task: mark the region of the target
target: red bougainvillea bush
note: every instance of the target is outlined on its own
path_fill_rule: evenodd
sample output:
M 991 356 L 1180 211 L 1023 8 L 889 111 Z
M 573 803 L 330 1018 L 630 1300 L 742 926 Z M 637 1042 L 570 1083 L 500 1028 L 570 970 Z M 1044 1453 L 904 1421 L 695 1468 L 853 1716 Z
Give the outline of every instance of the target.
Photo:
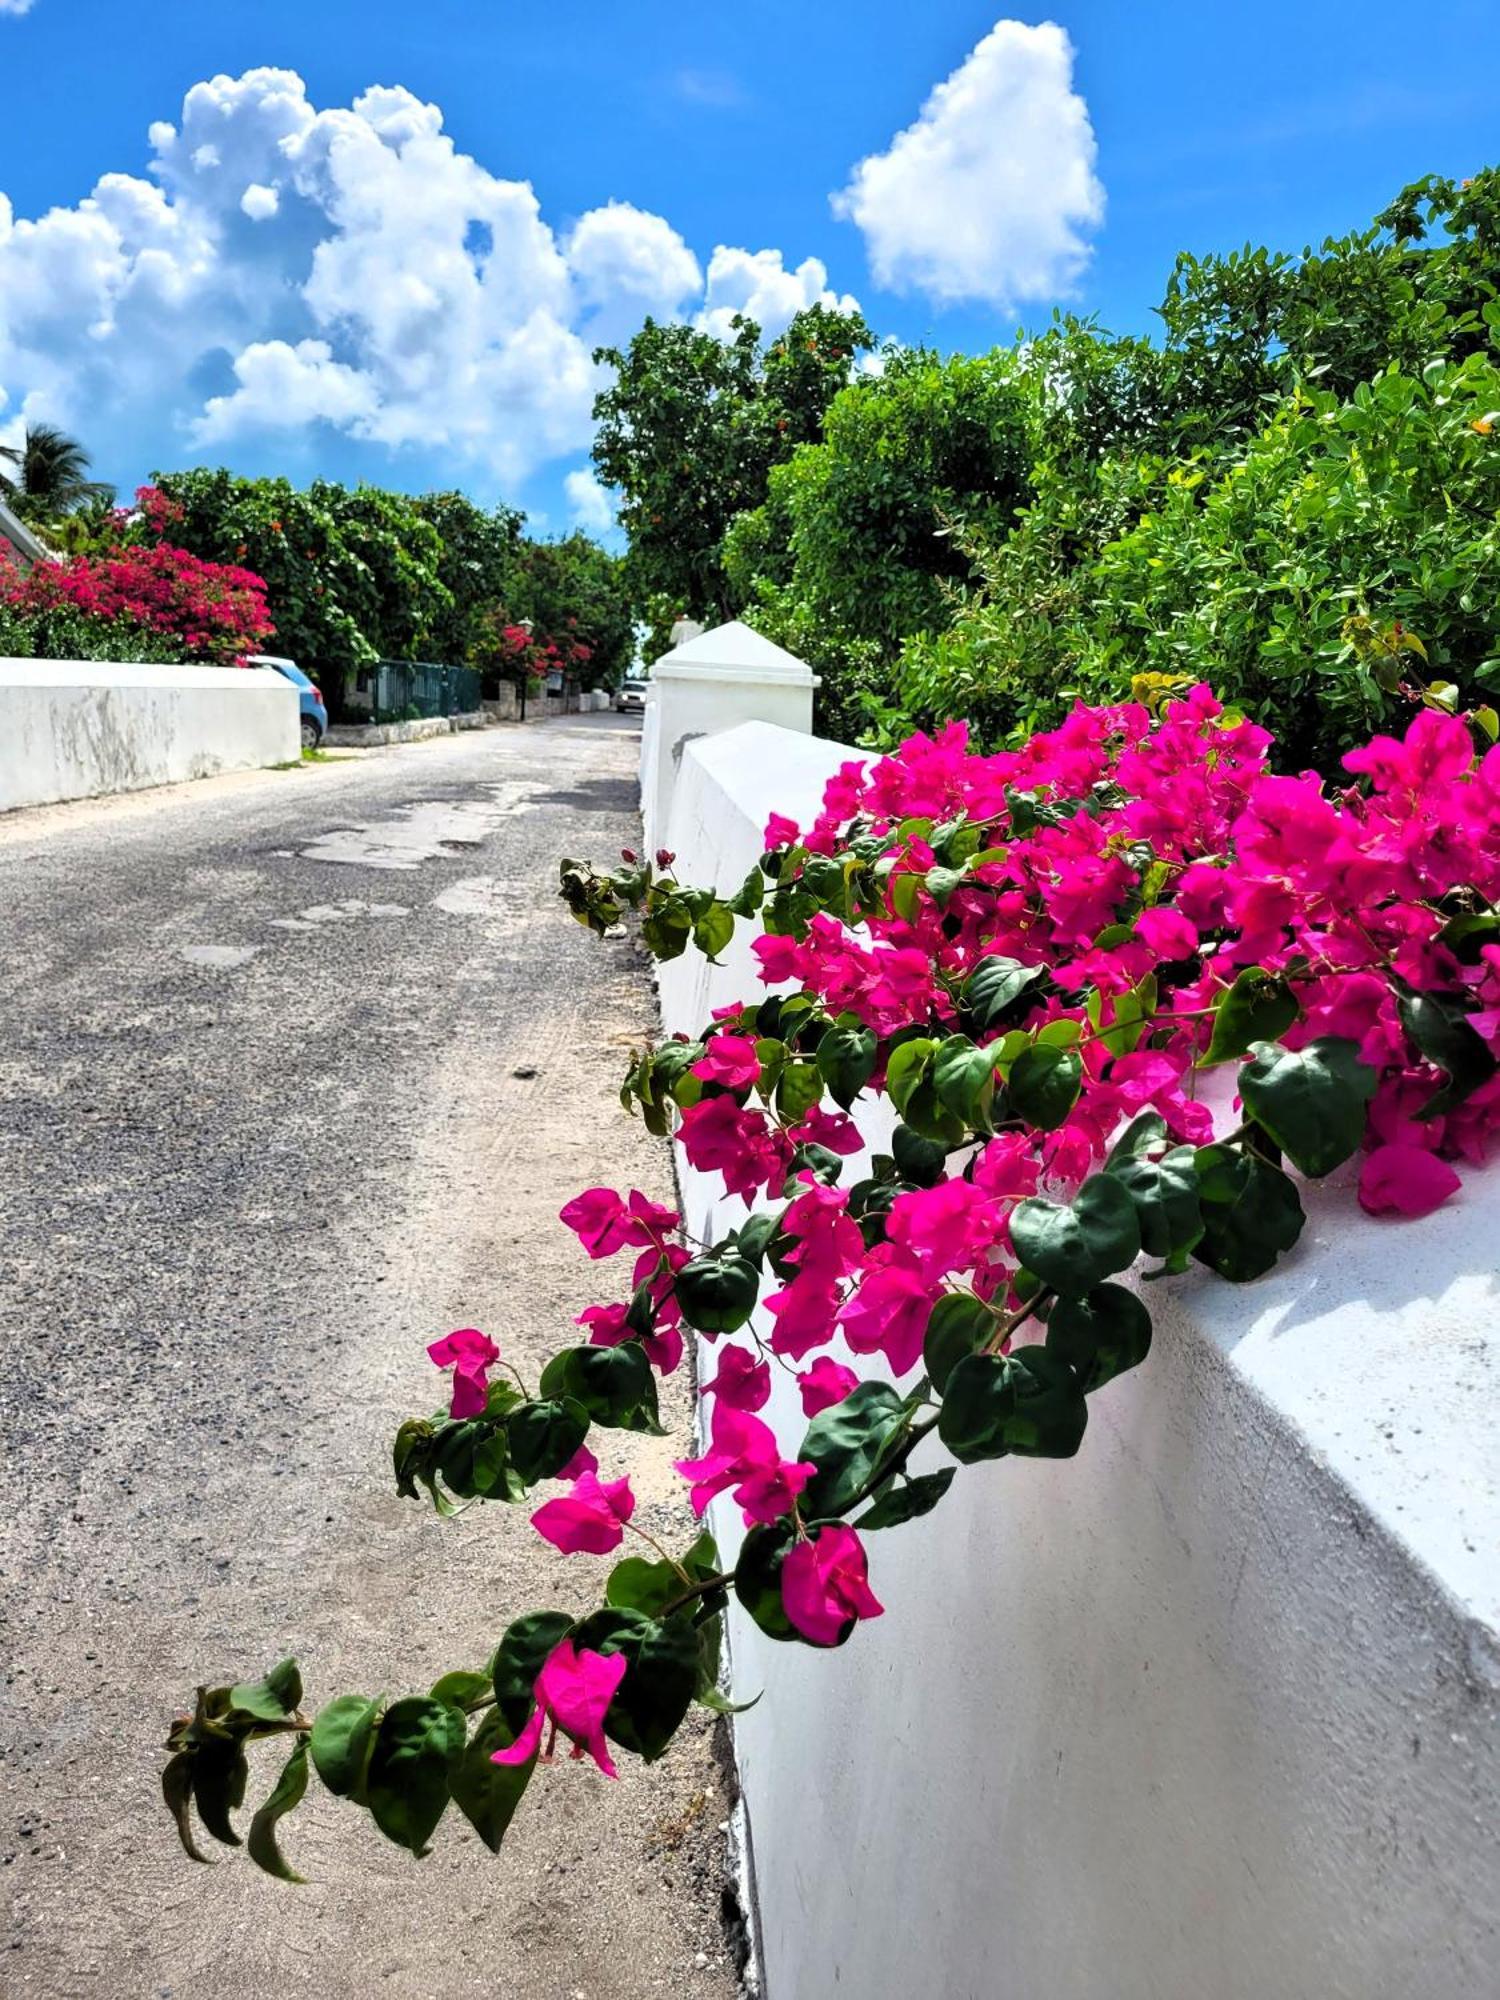
M 205 561 L 170 544 L 147 547 L 123 542 L 105 555 L 76 555 L 55 563 L 39 563 L 27 571 L 0 555 L 0 607 L 43 629 L 53 622 L 67 627 L 81 618 L 108 626 L 123 626 L 167 638 L 183 660 L 229 664 L 260 647 L 274 632 L 262 579 L 247 570 Z
M 1482 724 L 1432 709 L 1348 757 L 1340 785 L 1270 771 L 1267 734 L 1196 689 L 1156 718 L 1143 707 L 1083 708 L 1015 753 L 971 756 L 960 726 L 837 774 L 810 829 L 773 816 L 762 861 L 732 899 L 678 882 L 669 853 L 604 872 L 564 862 L 562 891 L 576 918 L 603 934 L 633 911 L 655 955 L 720 951 L 747 920 L 764 987 L 631 1063 L 623 1099 L 745 1205 L 744 1221 L 710 1246 L 683 1240 L 677 1216 L 634 1191 L 586 1190 L 562 1214 L 602 1273 L 601 1295 L 531 1391 L 499 1376 L 500 1345 L 474 1328 L 435 1341 L 431 1361 L 452 1374 L 448 1409 L 404 1423 L 394 1444 L 397 1489 L 447 1511 L 470 1500 L 515 1504 L 563 1555 L 608 1563 L 590 1616 L 532 1609 L 510 1623 L 490 1660 L 390 1704 L 347 1693 L 308 1718 L 294 1661 L 255 1683 L 207 1688 L 173 1730 L 164 1788 L 191 1854 L 198 1829 L 231 1842 L 252 1738 L 288 1735 L 291 1757 L 247 1835 L 253 1859 L 283 1874 L 276 1824 L 316 1774 L 417 1854 L 452 1801 L 493 1848 L 559 1734 L 609 1776 L 617 1753 L 660 1757 L 694 1700 L 718 1708 L 721 1635 L 730 1600 L 776 1640 L 839 1646 L 880 1613 L 880 1540 L 940 1504 L 959 1467 L 1008 1456 L 1070 1456 L 1085 1442 L 1090 1398 L 1149 1353 L 1151 1286 L 1128 1286 L 1202 1266 L 1234 1283 L 1255 1280 L 1295 1245 L 1304 1221 L 1298 1185 L 1358 1158 L 1357 1199 L 1374 1214 L 1417 1218 L 1451 1196 L 1500 1128 L 1500 758 Z M 635 1537 L 631 1486 L 606 1466 L 611 1431 L 657 1429 L 657 1377 L 681 1364 L 687 1327 L 718 1343 L 706 1381 L 704 1438 L 678 1464 L 696 1512 L 728 1493 L 748 1529 L 732 1567 L 705 1532 L 677 1555 Z M 809 1424 L 789 1454 L 761 1416 L 775 1368 L 795 1374 Z M 888 1098 L 897 1118 L 889 1152 L 863 1155 L 854 1117 L 865 1096 Z M 1199 1089 L 1214 1070 L 1231 1071 L 1237 1108 L 1217 1129 Z M 881 1356 L 891 1381 L 858 1379 L 844 1355 Z

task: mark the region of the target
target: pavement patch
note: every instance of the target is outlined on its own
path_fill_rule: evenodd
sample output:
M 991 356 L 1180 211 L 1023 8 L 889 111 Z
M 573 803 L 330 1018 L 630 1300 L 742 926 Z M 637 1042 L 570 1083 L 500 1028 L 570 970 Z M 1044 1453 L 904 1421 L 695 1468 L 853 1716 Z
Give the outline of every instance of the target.
M 239 946 L 204 944 L 179 947 L 179 955 L 189 963 L 212 969 L 235 969 L 249 962 L 263 949 L 256 944 Z

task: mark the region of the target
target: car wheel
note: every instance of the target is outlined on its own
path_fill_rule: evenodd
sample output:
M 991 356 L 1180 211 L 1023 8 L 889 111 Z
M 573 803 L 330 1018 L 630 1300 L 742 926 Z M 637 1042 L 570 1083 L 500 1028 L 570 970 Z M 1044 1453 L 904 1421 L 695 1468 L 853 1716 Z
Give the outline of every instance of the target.
M 300 719 L 301 744 L 304 751 L 317 749 L 321 739 L 321 733 L 316 722 L 307 716 Z

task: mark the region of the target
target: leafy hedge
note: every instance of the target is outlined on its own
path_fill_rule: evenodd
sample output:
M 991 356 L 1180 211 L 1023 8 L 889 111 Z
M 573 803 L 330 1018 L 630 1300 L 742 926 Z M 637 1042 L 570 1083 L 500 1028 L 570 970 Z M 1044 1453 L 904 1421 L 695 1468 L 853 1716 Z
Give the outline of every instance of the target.
M 1432 178 L 1407 188 L 1371 228 L 1294 256 L 1252 247 L 1225 257 L 1180 257 L 1161 305 L 1164 339 L 1119 338 L 1072 318 L 983 358 L 895 355 L 880 376 L 854 379 L 828 405 L 821 434 L 770 473 L 766 498 L 728 526 L 722 562 L 742 614 L 820 668 L 824 729 L 883 744 L 960 717 L 992 744 L 1056 721 L 1074 699 L 1120 700 L 1141 677 L 1204 679 L 1276 731 L 1283 760 L 1333 769 L 1341 752 L 1402 714 L 1408 690 L 1437 684 L 1442 705 L 1483 705 L 1499 686 L 1500 616 L 1493 587 L 1500 433 L 1500 176 L 1489 170 L 1461 184 Z

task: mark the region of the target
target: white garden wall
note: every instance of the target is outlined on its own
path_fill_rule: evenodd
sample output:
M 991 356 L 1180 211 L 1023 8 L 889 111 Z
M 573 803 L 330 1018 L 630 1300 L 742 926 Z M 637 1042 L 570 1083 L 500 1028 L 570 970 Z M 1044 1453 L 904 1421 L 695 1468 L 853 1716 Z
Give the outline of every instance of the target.
M 1432 1218 L 1404 1225 L 1366 1220 L 1346 1187 L 1310 1190 L 1304 1243 L 1279 1271 L 1244 1289 L 1204 1275 L 1153 1290 L 1157 1343 L 1146 1365 L 1091 1399 L 1091 1427 L 1079 1458 L 965 1468 L 936 1515 L 870 1539 L 872 1584 L 888 1610 L 832 1655 L 772 1643 L 736 1613 L 732 1649 L 735 1698 L 765 1697 L 734 1724 L 753 1851 L 767 2000 L 1496 2000 L 1500 1990 L 1500 1469 L 1495 1423 L 1500 1376 L 1500 1170 L 1493 1170 Z M 771 808 L 806 818 L 846 748 L 755 722 L 684 744 L 652 837 L 674 847 L 683 880 L 736 888 L 755 859 Z M 696 1032 L 713 1006 L 757 991 L 744 923 L 717 970 L 693 953 L 660 972 L 665 1030 Z M 688 1227 L 710 1237 L 744 1215 L 679 1162 Z M 769 1412 L 790 1450 L 804 1425 L 783 1377 Z M 713 1525 L 733 1548 L 736 1510 L 720 1504 Z
M 294 760 L 300 756 L 298 697 L 295 688 L 275 670 L 0 659 L 0 810 L 135 789 Z

